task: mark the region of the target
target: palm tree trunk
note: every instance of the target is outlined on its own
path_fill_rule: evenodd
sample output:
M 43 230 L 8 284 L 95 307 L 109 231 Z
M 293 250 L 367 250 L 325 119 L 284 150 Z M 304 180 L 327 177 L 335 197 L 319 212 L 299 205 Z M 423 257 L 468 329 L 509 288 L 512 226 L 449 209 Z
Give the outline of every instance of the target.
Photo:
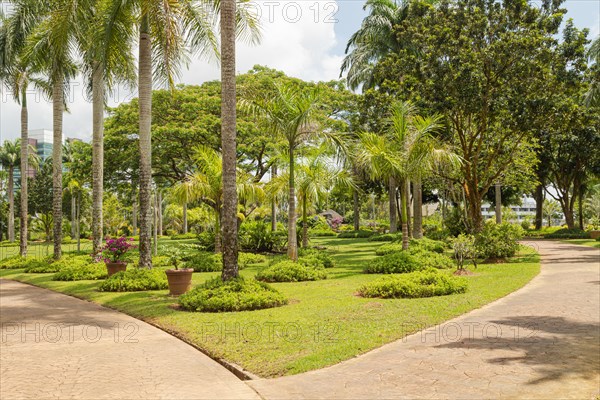
M 359 196 L 358 189 L 354 189 L 353 192 L 353 210 L 354 226 L 354 230 L 357 231 L 360 229 L 360 211 Z
M 132 206 L 132 220 L 133 236 L 136 236 L 137 232 L 137 198 L 136 200 L 134 195 L 134 198 Z
M 272 231 L 276 231 L 277 229 L 277 203 L 275 198 L 274 198 L 271 205 L 271 227 Z M 272 179 L 276 178 L 278 173 L 276 164 L 272 166 L 271 177 Z
M 100 249 L 103 237 L 103 194 L 104 138 L 104 72 L 101 65 L 95 63 L 92 78 L 93 127 L 92 160 L 92 226 L 93 248 L 94 255 Z
M 215 253 L 218 254 L 222 252 L 222 245 L 221 222 L 221 208 L 219 204 L 217 203 L 215 211 Z
M 293 261 L 297 261 L 298 257 L 297 242 L 296 219 L 296 210 L 295 187 L 294 156 L 293 143 L 289 143 L 289 184 L 288 219 L 288 258 Z
M 397 219 L 396 188 L 396 182 L 394 178 L 390 176 L 389 183 L 389 201 L 390 223 L 390 233 L 394 233 L 397 232 Z
M 70 193 L 71 197 L 71 238 L 74 239 L 76 238 L 76 198 L 73 192 Z
M 584 230 L 583 206 L 583 201 L 584 193 L 583 186 L 581 186 L 578 195 L 578 200 L 577 198 L 578 204 L 578 215 L 579 229 Z
M 535 197 L 536 205 L 535 228 L 535 230 L 541 230 L 543 223 L 543 210 L 544 192 L 544 188 L 541 184 L 536 187 L 534 197 Z
M 153 254 L 155 257 L 158 253 L 158 212 L 159 214 L 158 205 L 158 193 L 153 196 L 153 250 Z
M 77 195 L 77 201 L 76 206 L 77 210 L 76 215 L 76 228 L 77 248 L 77 252 L 81 251 L 80 242 L 80 223 L 81 215 L 80 217 L 81 207 L 81 195 L 80 191 Z
M 495 186 L 495 215 L 497 225 L 502 223 L 501 198 L 501 187 L 500 183 L 496 183 Z
M 20 210 L 20 255 L 24 258 L 27 254 L 28 222 L 28 186 L 29 164 L 28 122 L 28 112 L 26 88 L 25 86 L 22 91 L 21 110 L 21 161 L 20 165 L 21 175 L 21 187 Z
M 163 221 L 162 200 L 162 195 L 160 191 L 158 191 L 157 193 L 158 221 L 158 235 L 161 236 L 163 235 Z
M 15 239 L 14 218 L 14 174 L 14 167 L 10 166 L 8 170 L 8 188 L 7 186 L 8 192 L 9 209 L 8 222 L 8 240 L 13 243 Z
M 140 257 L 139 264 L 140 268 L 152 268 L 151 240 L 152 232 L 152 198 L 151 178 L 152 173 L 151 166 L 151 128 L 152 106 L 152 52 L 148 16 L 144 14 L 140 28 L 139 57 L 139 136 L 140 161 L 139 182 L 140 220 L 140 234 L 139 245 Z
M 307 196 L 304 194 L 302 199 L 303 203 L 302 207 L 303 219 L 303 228 L 302 247 L 307 249 L 308 245 L 308 231 L 307 210 Z
M 62 136 L 63 122 L 64 102 L 63 83 L 62 79 L 57 79 L 53 86 L 53 149 L 52 153 L 53 173 L 53 225 L 54 259 L 57 260 L 61 258 L 62 254 L 62 192 L 63 188 L 62 181 Z
M 411 213 L 411 183 L 407 179 L 406 184 L 406 204 L 407 226 L 407 230 L 409 238 L 412 238 L 412 234 Z
M 407 250 L 409 246 L 408 218 L 408 201 L 407 182 L 401 179 L 400 186 L 400 194 L 401 214 L 402 236 L 402 249 Z
M 223 265 L 222 280 L 228 280 L 237 278 L 239 274 L 237 261 L 238 255 L 238 227 L 237 214 L 238 198 L 236 182 L 237 167 L 236 128 L 236 50 L 235 42 L 236 36 L 236 0 L 221 0 L 221 72 L 222 88 L 221 121 L 222 165 L 223 200 L 221 217 L 223 241 Z
M 414 216 L 414 225 L 413 234 L 414 238 L 419 239 L 423 238 L 422 220 L 423 222 L 422 209 L 422 185 L 421 180 L 422 179 L 418 178 L 413 181 L 413 196 L 414 208 L 413 212 Z
M 183 222 L 182 220 L 183 228 L 183 233 L 186 234 L 188 233 L 188 213 L 187 202 L 184 202 L 183 207 Z

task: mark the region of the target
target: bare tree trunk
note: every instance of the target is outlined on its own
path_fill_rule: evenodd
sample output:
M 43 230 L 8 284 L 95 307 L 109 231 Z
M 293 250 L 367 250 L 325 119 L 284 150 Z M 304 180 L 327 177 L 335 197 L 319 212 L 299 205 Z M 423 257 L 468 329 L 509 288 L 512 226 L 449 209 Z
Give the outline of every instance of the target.
M 139 57 L 139 139 L 140 159 L 139 182 L 140 224 L 140 234 L 139 245 L 140 257 L 139 264 L 140 268 L 152 268 L 151 240 L 152 216 L 151 181 L 152 177 L 151 156 L 151 128 L 152 106 L 152 52 L 148 16 L 143 15 L 140 30 Z
M 132 222 L 133 232 L 133 236 L 136 236 L 137 234 L 137 198 L 136 200 L 134 195 L 134 198 L 132 206 Z
M 93 249 L 94 253 L 98 252 L 101 246 L 103 238 L 103 178 L 104 156 L 104 77 L 103 66 L 96 63 L 93 67 L 92 84 L 93 127 L 92 154 L 92 227 Z
M 28 186 L 29 164 L 29 153 L 28 130 L 28 115 L 26 87 L 24 87 L 22 91 L 21 108 L 21 158 L 20 162 L 21 178 L 20 218 L 20 254 L 23 258 L 27 255 L 28 223 Z
M 64 104 L 63 81 L 59 79 L 53 85 L 53 149 L 52 153 L 53 173 L 53 225 L 54 259 L 57 260 L 61 258 L 62 254 L 62 193 L 63 189 L 62 178 L 62 138 L 63 120 Z
M 275 198 L 274 198 L 271 205 L 271 230 L 276 232 L 277 228 L 277 203 Z M 276 164 L 271 167 L 271 178 L 273 179 L 277 177 L 277 173 L 278 173 Z
M 159 212 L 158 207 L 158 194 L 153 195 L 153 254 L 155 257 L 158 253 L 158 222 L 159 218 L 158 216 Z
M 414 219 L 414 225 L 413 234 L 414 238 L 419 239 L 423 238 L 422 220 L 423 222 L 422 207 L 422 187 L 421 178 L 414 179 L 413 185 Z
M 536 203 L 535 229 L 536 230 L 541 230 L 543 223 L 543 210 L 544 192 L 544 188 L 541 184 L 536 187 L 534 195 Z
M 294 159 L 293 144 L 289 142 L 289 189 L 288 212 L 288 251 L 287 253 L 290 260 L 297 261 L 298 257 L 296 223 L 296 207 L 294 173 Z
M 237 166 L 236 137 L 236 49 L 235 41 L 236 37 L 236 0 L 221 0 L 221 70 L 222 89 L 221 120 L 222 164 L 223 200 L 221 219 L 223 247 L 223 265 L 222 280 L 236 279 L 239 275 L 237 260 L 238 256 L 238 226 L 237 215 L 238 197 L 236 183 Z
M 400 193 L 401 215 L 402 237 L 402 249 L 407 250 L 409 246 L 408 216 L 408 195 L 407 188 L 408 186 L 406 181 L 402 180 L 400 182 Z
M 8 219 L 8 240 L 13 243 L 15 239 L 14 218 L 14 168 L 10 167 L 8 170 L 8 188 L 7 186 L 8 192 L 9 212 Z
M 584 195 L 583 184 L 580 188 L 577 201 L 578 201 L 578 215 L 579 229 L 584 230 L 583 206 L 583 199 Z
M 188 233 L 188 220 L 187 215 L 188 213 L 187 202 L 184 202 L 183 207 L 182 213 L 183 213 L 182 219 L 184 220 L 182 222 L 183 226 L 183 233 L 186 234 Z
M 80 226 L 81 198 L 81 194 L 80 191 L 77 195 L 76 208 L 76 230 L 77 248 L 77 252 L 81 251 L 80 242 Z
M 396 192 L 396 181 L 392 176 L 389 180 L 389 201 L 390 223 L 390 233 L 394 233 L 397 232 L 397 215 Z
M 412 234 L 411 213 L 411 183 L 407 179 L 406 184 L 406 205 L 407 227 L 408 237 L 412 239 Z
M 303 249 L 308 247 L 308 230 L 307 209 L 307 196 L 303 194 L 302 214 L 303 212 L 303 230 L 302 245 Z
M 160 191 L 157 191 L 158 211 L 158 235 L 161 236 L 163 235 L 163 219 L 162 200 L 162 195 Z
M 76 211 L 77 213 L 76 206 L 76 198 L 74 194 L 75 193 L 70 193 L 71 197 L 71 238 L 74 239 L 76 238 Z
M 220 204 L 216 204 L 215 217 L 215 253 L 218 254 L 222 252 L 222 241 L 221 218 L 221 208 Z
M 495 187 L 495 211 L 496 223 L 501 225 L 502 221 L 502 213 L 501 208 L 502 204 L 501 189 L 501 184 L 496 182 Z
M 360 211 L 359 196 L 358 189 L 354 189 L 353 192 L 353 206 L 354 226 L 354 230 L 357 231 L 360 229 Z

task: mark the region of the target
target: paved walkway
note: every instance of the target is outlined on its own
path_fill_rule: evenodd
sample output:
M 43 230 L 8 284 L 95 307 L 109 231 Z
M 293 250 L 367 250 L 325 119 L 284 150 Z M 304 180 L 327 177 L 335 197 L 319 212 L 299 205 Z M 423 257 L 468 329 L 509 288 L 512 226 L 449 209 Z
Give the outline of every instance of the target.
M 434 328 L 387 345 L 361 356 L 331 367 L 298 375 L 268 380 L 256 380 L 248 383 L 267 399 L 343 399 L 486 398 L 595 399 L 600 391 L 600 249 L 549 242 L 534 242 L 543 257 L 542 272 L 524 288 L 498 301 Z
M 8 400 L 25 399 L 202 399 L 259 399 L 254 391 L 218 363 L 181 341 L 152 326 L 128 316 L 97 305 L 43 289 L 7 280 L 0 280 L 0 318 L 1 328 L 0 355 L 0 398 Z

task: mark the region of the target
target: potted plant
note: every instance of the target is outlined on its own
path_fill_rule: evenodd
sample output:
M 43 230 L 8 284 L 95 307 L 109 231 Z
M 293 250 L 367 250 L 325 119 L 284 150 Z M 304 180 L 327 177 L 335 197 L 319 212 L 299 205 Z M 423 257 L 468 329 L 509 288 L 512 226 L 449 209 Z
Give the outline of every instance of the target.
M 118 272 L 125 271 L 127 266 L 127 261 L 125 260 L 125 256 L 130 250 L 134 248 L 133 239 L 128 239 L 124 237 L 113 239 L 107 238 L 105 245 L 101 249 L 100 254 L 106 264 L 109 277 Z
M 183 294 L 189 290 L 191 286 L 192 274 L 194 270 L 190 268 L 179 269 L 181 258 L 181 252 L 175 249 L 168 253 L 169 260 L 169 264 L 173 266 L 175 269 L 166 270 L 166 272 L 170 293 L 170 295 L 177 296 Z

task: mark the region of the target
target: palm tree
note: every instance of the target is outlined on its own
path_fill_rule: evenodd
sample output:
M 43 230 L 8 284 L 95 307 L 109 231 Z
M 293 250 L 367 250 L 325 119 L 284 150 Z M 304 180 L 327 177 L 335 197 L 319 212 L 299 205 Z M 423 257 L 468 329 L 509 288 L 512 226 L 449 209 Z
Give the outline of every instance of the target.
M 301 88 L 291 84 L 277 84 L 271 98 L 255 98 L 249 101 L 245 101 L 244 105 L 251 110 L 265 117 L 272 132 L 283 137 L 287 141 L 288 163 L 288 249 L 287 253 L 289 258 L 294 261 L 298 259 L 296 226 L 297 222 L 296 207 L 295 172 L 295 152 L 300 145 L 311 136 L 319 133 L 314 124 L 316 120 L 320 96 L 319 88 Z
M 590 85 L 590 89 L 586 95 L 585 101 L 588 106 L 600 104 L 600 82 L 597 80 L 593 80 Z M 597 37 L 593 42 L 588 51 L 588 58 L 597 64 L 600 63 L 600 37 Z
M 552 220 L 558 218 L 561 208 L 560 204 L 556 200 L 551 200 L 545 199 L 542 206 L 543 214 L 547 221 L 548 227 L 552 227 Z
M 411 179 L 419 179 L 444 161 L 453 164 L 459 163 L 461 159 L 449 150 L 438 145 L 433 137 L 433 133 L 440 129 L 440 116 L 424 117 L 417 115 L 417 108 L 411 102 L 396 102 L 391 107 L 390 115 L 387 121 L 387 131 L 382 135 L 371 133 L 360 133 L 360 145 L 356 156 L 358 163 L 376 179 L 384 179 L 398 182 L 400 191 L 400 209 L 402 229 L 402 244 L 404 249 L 408 249 L 408 186 Z M 395 196 L 394 192 L 390 189 L 390 196 Z
M 196 149 L 195 156 L 197 171 L 186 180 L 175 185 L 172 190 L 172 196 L 180 202 L 187 201 L 201 201 L 212 209 L 214 213 L 215 235 L 215 253 L 224 251 L 221 231 L 222 219 L 225 212 L 224 207 L 225 199 L 223 167 L 221 154 L 214 150 L 205 146 L 201 146 Z M 255 183 L 249 175 L 239 170 L 236 174 L 236 191 L 241 199 L 251 201 L 262 198 L 263 192 L 259 184 Z M 235 210 L 235 221 L 237 226 L 237 202 Z

